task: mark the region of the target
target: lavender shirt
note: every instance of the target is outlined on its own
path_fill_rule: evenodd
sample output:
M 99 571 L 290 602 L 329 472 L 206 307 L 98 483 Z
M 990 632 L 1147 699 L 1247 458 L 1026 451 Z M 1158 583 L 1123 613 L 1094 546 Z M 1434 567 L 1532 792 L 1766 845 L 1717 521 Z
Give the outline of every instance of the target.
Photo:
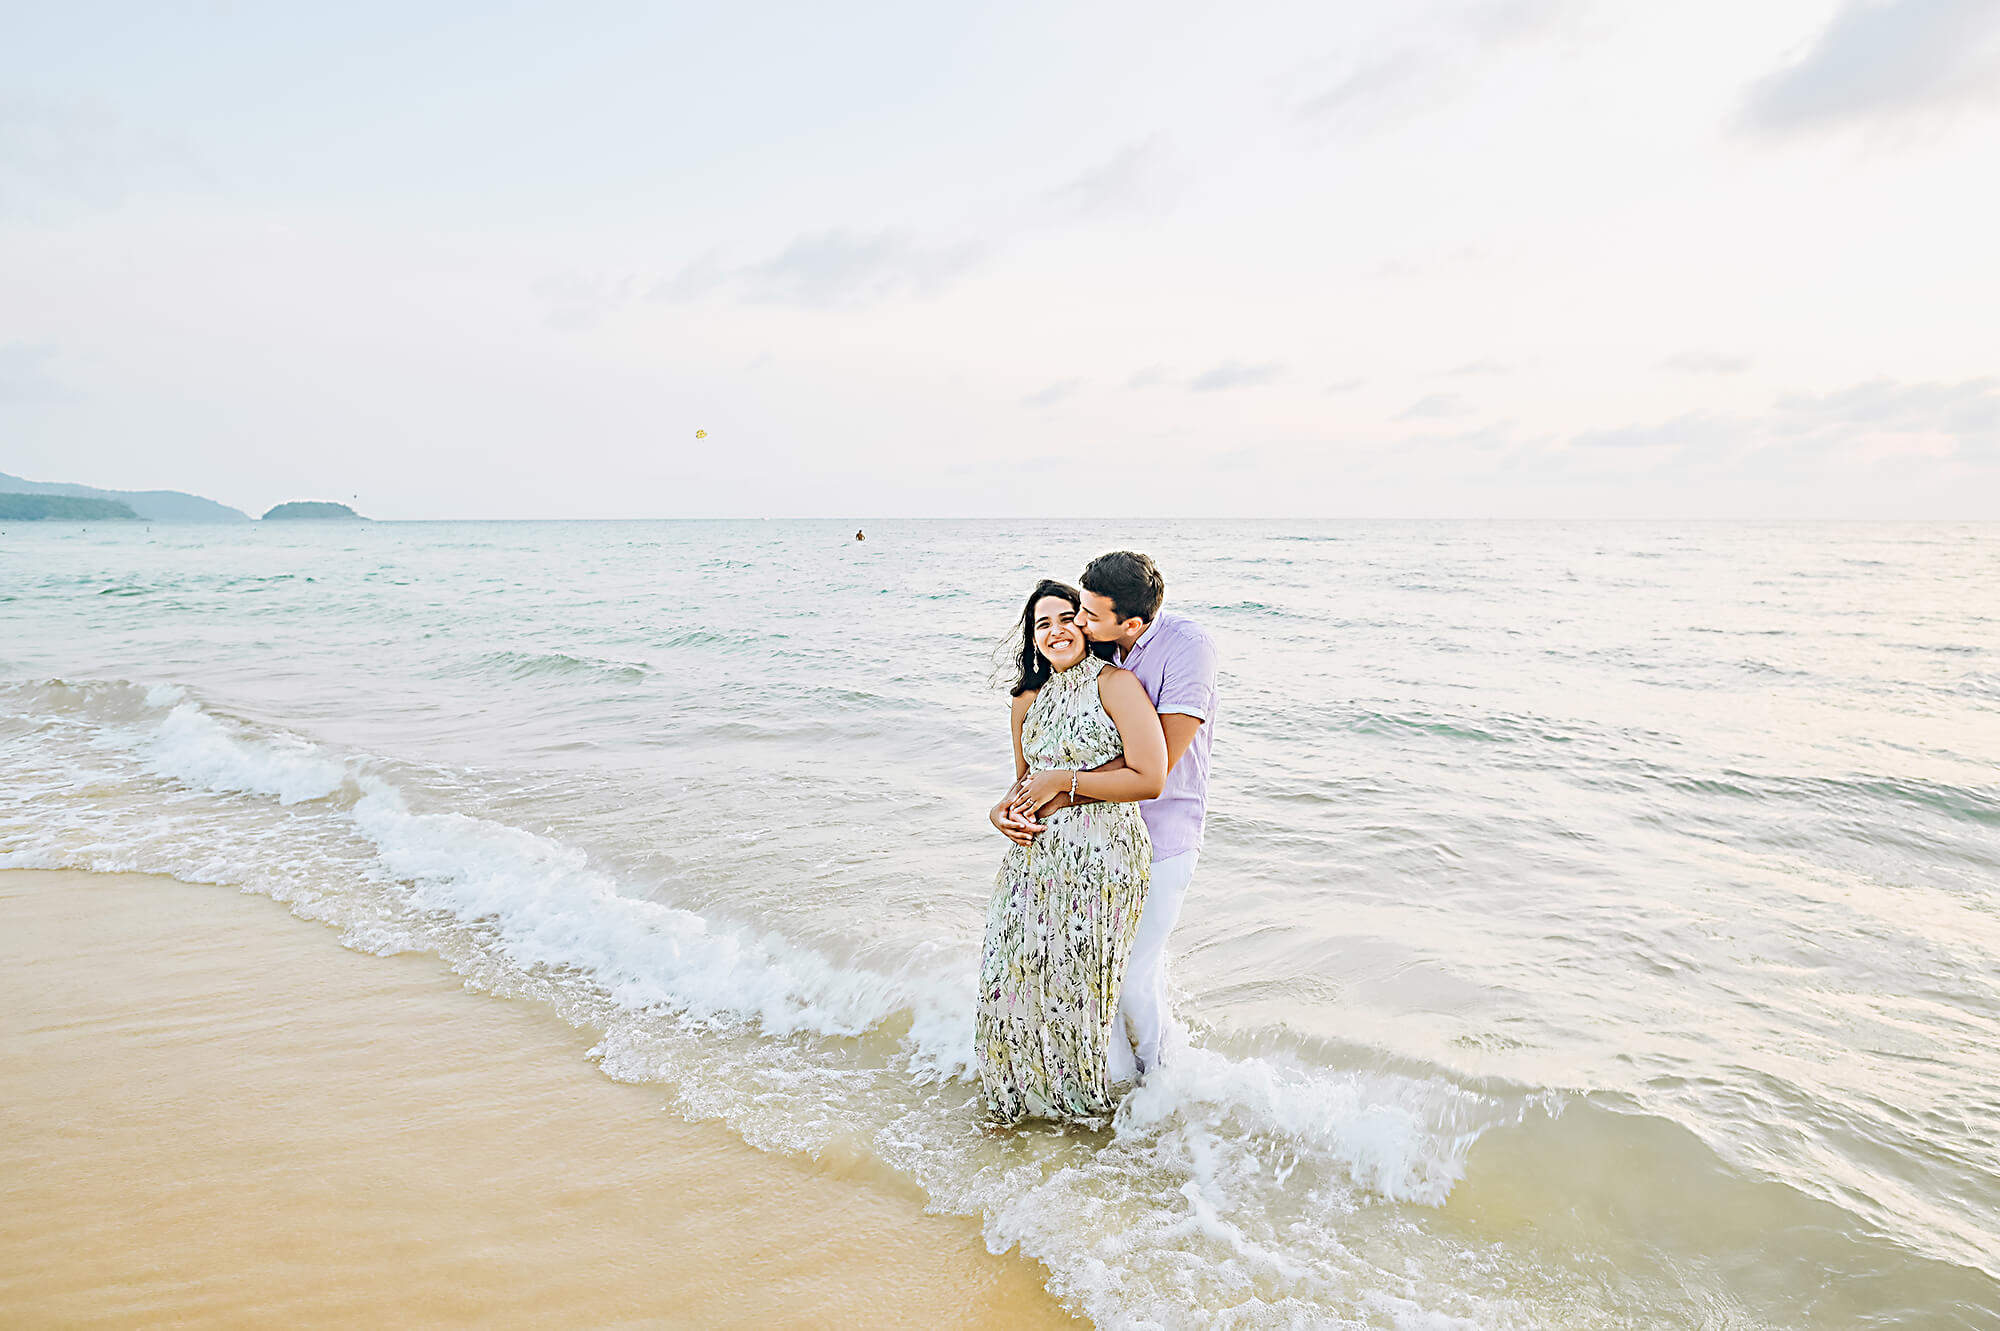
M 1202 848 L 1209 762 L 1217 706 L 1215 646 L 1206 631 L 1186 617 L 1169 612 L 1158 615 L 1129 651 L 1119 653 L 1115 663 L 1135 673 L 1159 714 L 1179 713 L 1201 718 L 1203 722 L 1180 761 L 1171 769 L 1160 797 L 1139 804 L 1151 838 L 1155 861 Z

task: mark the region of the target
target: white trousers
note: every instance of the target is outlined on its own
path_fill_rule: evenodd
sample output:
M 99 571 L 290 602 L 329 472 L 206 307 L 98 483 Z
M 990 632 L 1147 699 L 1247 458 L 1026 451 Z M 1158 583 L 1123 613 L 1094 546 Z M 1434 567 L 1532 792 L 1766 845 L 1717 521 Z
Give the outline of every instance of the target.
M 1110 1076 L 1113 1083 L 1135 1081 L 1140 1074 L 1158 1065 L 1164 1050 L 1170 1046 L 1173 1029 L 1166 974 L 1166 946 L 1194 872 L 1200 851 L 1190 851 L 1152 861 L 1148 891 L 1122 982 L 1108 1053 Z

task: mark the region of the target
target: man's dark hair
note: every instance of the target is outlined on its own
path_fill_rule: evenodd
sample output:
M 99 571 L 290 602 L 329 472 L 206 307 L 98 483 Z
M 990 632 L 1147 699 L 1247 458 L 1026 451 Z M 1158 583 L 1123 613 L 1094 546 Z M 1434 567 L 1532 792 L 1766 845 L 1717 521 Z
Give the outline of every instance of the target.
M 1164 597 L 1164 581 L 1153 561 L 1146 555 L 1130 551 L 1115 551 L 1096 557 L 1084 570 L 1080 581 L 1084 590 L 1110 599 L 1119 622 L 1134 618 L 1150 623 L 1157 615 Z

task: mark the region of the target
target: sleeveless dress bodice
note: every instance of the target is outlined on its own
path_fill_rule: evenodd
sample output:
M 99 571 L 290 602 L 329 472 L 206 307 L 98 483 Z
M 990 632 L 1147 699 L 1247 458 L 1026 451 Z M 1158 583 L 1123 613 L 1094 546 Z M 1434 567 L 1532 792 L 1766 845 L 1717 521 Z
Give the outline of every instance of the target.
M 1022 751 L 1031 771 L 1090 769 L 1122 754 L 1122 741 L 1099 696 L 1098 683 L 1106 662 L 1088 655 L 1083 661 L 1053 675 L 1038 693 L 1022 723 Z

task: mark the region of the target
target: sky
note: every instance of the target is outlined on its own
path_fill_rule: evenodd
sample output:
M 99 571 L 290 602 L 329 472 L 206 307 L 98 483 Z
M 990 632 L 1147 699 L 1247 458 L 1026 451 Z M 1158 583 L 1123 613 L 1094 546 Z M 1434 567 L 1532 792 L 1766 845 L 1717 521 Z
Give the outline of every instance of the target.
M 0 3 L 0 470 L 39 480 L 194 491 L 256 513 L 282 500 L 337 499 L 379 518 L 814 516 L 2000 519 L 2000 0 L 1454 0 L 1450 3 L 743 4 Z

